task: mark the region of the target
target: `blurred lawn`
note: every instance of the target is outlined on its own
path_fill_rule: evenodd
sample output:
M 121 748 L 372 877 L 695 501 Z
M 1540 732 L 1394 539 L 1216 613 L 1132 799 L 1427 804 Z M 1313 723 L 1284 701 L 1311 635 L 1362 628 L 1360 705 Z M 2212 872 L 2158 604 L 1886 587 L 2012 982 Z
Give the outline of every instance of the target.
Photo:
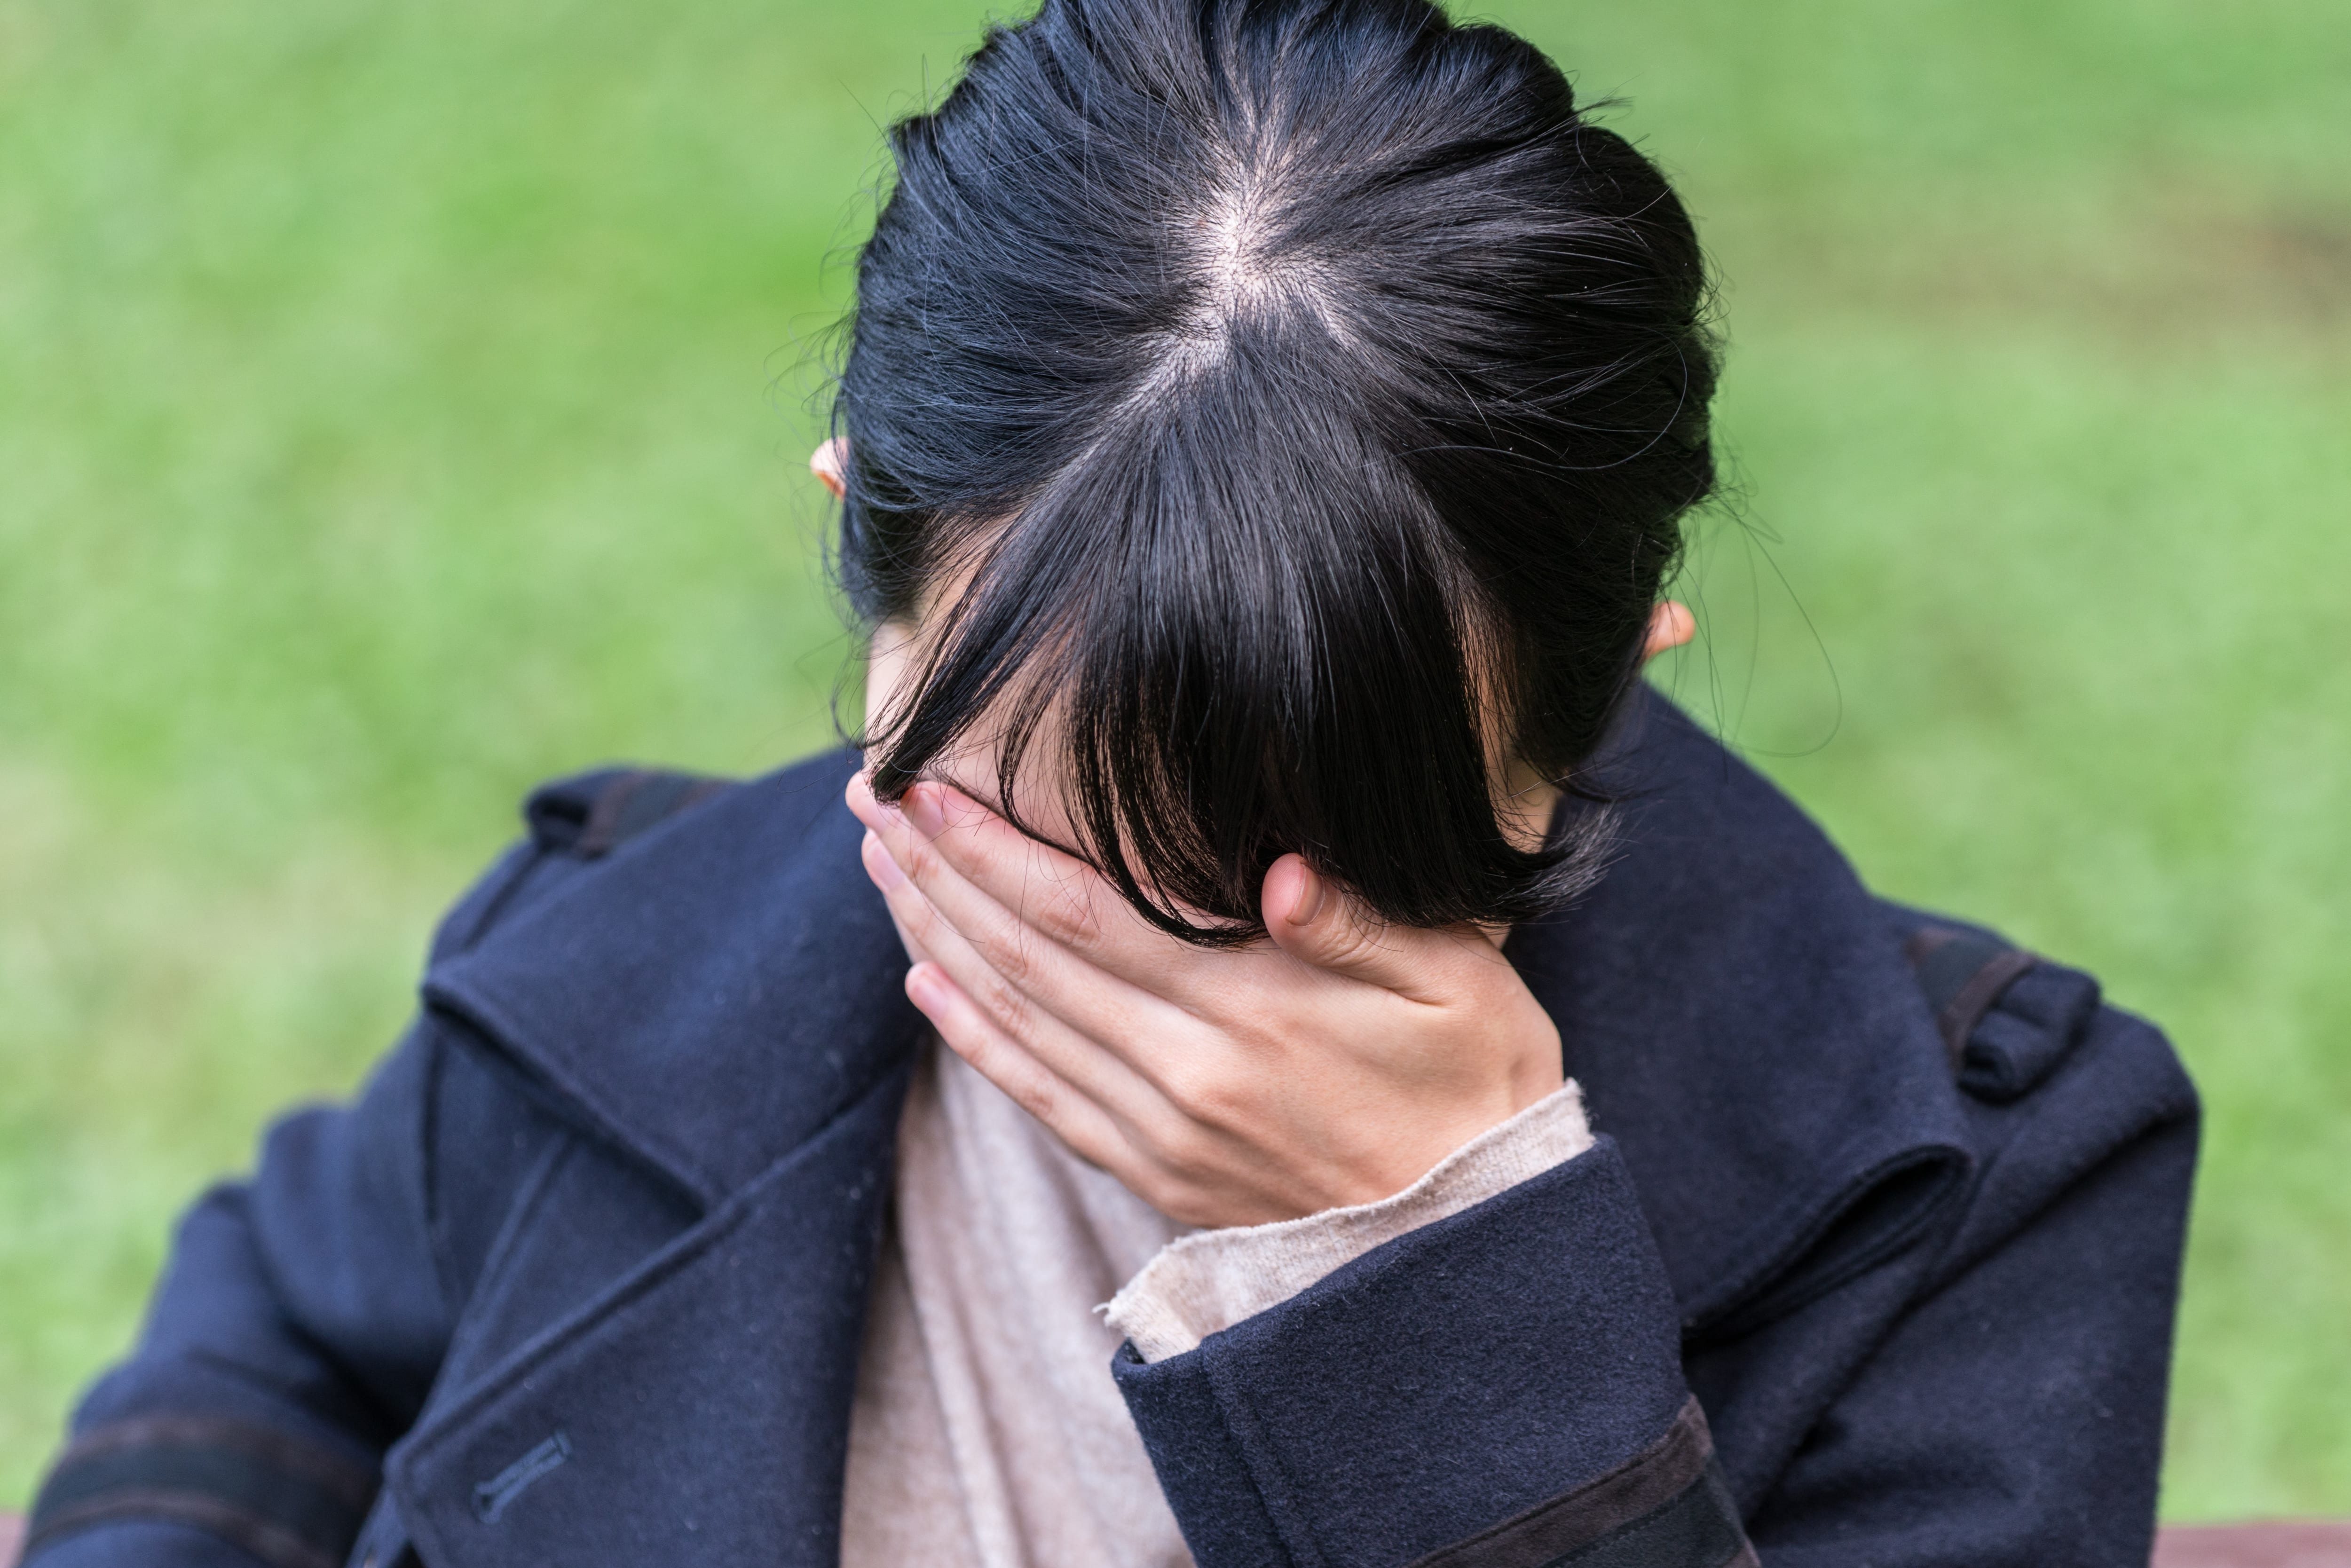
M 816 567 L 809 401 L 875 180 L 879 125 L 935 91 L 976 36 L 969 0 L 639 5 L 617 0 L 0 0 L 0 1505 L 26 1499 L 74 1389 L 125 1343 L 176 1209 L 289 1098 L 347 1091 L 400 1024 L 432 915 L 512 828 L 511 803 L 534 779 L 618 756 L 745 772 L 821 744 L 844 648 Z M 1522 2 L 1494 11 L 1559 54 L 1682 179 L 1724 270 L 1734 353 L 1720 425 L 1742 468 L 1748 526 L 1709 525 L 1687 590 L 1706 603 L 1710 640 L 1661 678 L 1726 721 L 1891 894 L 1965 911 L 2103 973 L 2114 996 L 2172 1028 L 2211 1108 L 2179 1369 L 2168 1515 L 2351 1509 L 2351 29 L 2327 0 L 1914 0 Z

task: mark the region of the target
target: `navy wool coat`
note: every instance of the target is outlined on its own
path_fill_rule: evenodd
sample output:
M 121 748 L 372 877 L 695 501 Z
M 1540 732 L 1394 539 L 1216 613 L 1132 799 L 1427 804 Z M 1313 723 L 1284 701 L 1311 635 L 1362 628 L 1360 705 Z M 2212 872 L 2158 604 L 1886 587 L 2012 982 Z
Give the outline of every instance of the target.
M 1873 897 L 1801 812 L 1662 701 L 1646 699 L 1616 765 L 1630 799 L 1621 852 L 1595 894 L 1512 936 L 1506 951 L 1554 1018 L 1602 1137 L 1592 1151 L 1474 1207 L 1376 1249 L 1291 1299 L 1164 1362 L 1112 1365 L 1185 1535 L 1203 1568 L 2043 1568 L 2147 1563 L 2197 1101 L 2165 1040 L 2075 972 Z M 841 792 L 856 758 L 838 752 L 744 785 L 608 773 L 546 788 L 528 803 L 529 835 L 447 917 L 434 946 L 418 1019 L 354 1103 L 280 1121 L 251 1179 L 215 1187 L 187 1215 L 137 1349 L 90 1391 L 37 1504 L 29 1561 L 39 1568 L 768 1567 L 836 1562 L 847 1422 L 900 1105 L 922 1025 Z

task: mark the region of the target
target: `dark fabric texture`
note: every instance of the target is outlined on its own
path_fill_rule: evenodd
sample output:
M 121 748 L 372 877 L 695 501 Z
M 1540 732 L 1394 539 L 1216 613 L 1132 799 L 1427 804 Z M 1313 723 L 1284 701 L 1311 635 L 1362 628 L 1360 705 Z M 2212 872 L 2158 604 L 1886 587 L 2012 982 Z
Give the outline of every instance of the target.
M 1693 1396 L 1687 1399 L 1664 1437 L 1595 1479 L 1415 1561 L 1410 1568 L 1552 1568 L 1552 1564 L 1687 1534 L 1673 1522 L 1688 1521 L 1726 1542 L 1717 1558 L 1728 1562 L 1745 1542 L 1736 1511 L 1721 1480 L 1702 1410 Z
M 1621 1159 L 1606 1139 L 1591 1153 L 1358 1259 L 1282 1305 L 1210 1337 L 1197 1350 L 1154 1364 L 1121 1358 L 1114 1370 L 1127 1390 L 1184 1375 L 1182 1362 L 1202 1362 L 1212 1404 L 1146 1398 L 1133 1406 L 1147 1448 L 1163 1469 L 1198 1445 L 1191 1423 L 1207 1418 L 1222 1426 L 1290 1562 L 1403 1563 L 1437 1550 L 1555 1497 L 1562 1476 L 1594 1478 L 1617 1469 L 1658 1440 L 1685 1402 L 1671 1297 Z M 1395 1378 L 1332 1377 L 1332 1367 L 1411 1367 Z M 1561 1357 L 1562 1334 L 1600 1354 Z M 1332 1434 L 1353 1433 L 1335 1464 Z
M 197 1522 L 278 1568 L 336 1568 L 379 1490 L 376 1473 L 336 1454 L 281 1435 L 272 1428 L 210 1417 L 161 1416 L 133 1418 L 98 1427 L 80 1435 L 56 1464 L 35 1505 L 26 1535 L 31 1547 L 117 1519 L 175 1519 Z
M 1590 899 L 1513 936 L 1507 951 L 1559 1024 L 1604 1142 L 1587 1155 L 1375 1252 L 1180 1357 L 1113 1368 L 1201 1563 L 1391 1566 L 1477 1544 L 1608 1478 L 1666 1439 L 1694 1393 L 1713 1432 L 1712 1490 L 1575 1548 L 1598 1562 L 1712 1568 L 1752 1552 L 1775 1568 L 2145 1564 L 2149 1542 L 2179 1246 L 2195 1148 L 2196 1099 L 2160 1035 L 2045 962 L 2010 980 L 1968 1036 L 1997 1071 L 1957 1074 L 1905 947 L 1933 919 L 1874 900 L 1802 813 L 1660 700 L 1643 699 L 1620 727 L 1610 766 L 1630 800 L 1621 853 Z M 461 1568 L 832 1563 L 851 1389 L 905 1068 L 922 1029 L 901 988 L 904 966 L 839 794 L 855 759 L 839 753 L 734 788 L 590 774 L 533 796 L 530 836 L 456 906 L 437 934 L 418 1021 L 350 1106 L 297 1113 L 270 1134 L 253 1178 L 216 1188 L 190 1212 L 138 1347 L 83 1402 L 77 1433 L 148 1417 L 236 1422 L 383 1480 L 348 1560 Z M 264 1562 L 217 1533 L 131 1511 L 44 1542 L 37 1568 L 220 1568 Z M 1731 1510 L 1749 1538 L 1724 1556 Z

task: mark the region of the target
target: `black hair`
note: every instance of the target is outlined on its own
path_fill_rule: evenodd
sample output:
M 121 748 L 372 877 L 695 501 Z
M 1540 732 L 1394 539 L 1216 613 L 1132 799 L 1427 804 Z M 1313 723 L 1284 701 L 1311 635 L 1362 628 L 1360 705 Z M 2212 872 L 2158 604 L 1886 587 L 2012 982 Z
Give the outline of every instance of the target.
M 1528 919 L 1555 907 L 1597 876 L 1606 810 L 1571 811 L 1541 849 L 1515 846 L 1497 816 L 1493 768 L 1510 757 L 1587 799 L 1586 768 L 1638 669 L 1646 621 L 1680 545 L 1680 518 L 1715 486 L 1706 414 L 1717 373 L 1703 258 L 1689 218 L 1661 173 L 1621 137 L 1584 118 L 1562 73 L 1533 46 L 1498 26 L 1455 25 L 1426 0 L 1047 0 L 1030 19 L 991 30 L 945 101 L 893 128 L 894 182 L 863 251 L 833 424 L 850 445 L 837 561 L 852 607 L 869 622 L 915 620 L 945 581 L 960 587 L 902 703 L 867 743 L 876 793 L 893 799 L 974 733 L 997 747 L 1003 805 L 1045 722 L 1063 758 L 1076 845 L 1155 924 L 1210 945 L 1254 935 L 1264 872 L 1291 850 L 1392 920 L 1420 926 Z

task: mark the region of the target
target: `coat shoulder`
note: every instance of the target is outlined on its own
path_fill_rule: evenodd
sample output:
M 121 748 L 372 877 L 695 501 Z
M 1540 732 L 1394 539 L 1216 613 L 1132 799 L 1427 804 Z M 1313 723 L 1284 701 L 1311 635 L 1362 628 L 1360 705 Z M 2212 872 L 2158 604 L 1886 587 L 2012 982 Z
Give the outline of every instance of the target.
M 1922 1002 L 1947 1054 L 1954 1083 L 1973 1102 L 1993 1108 L 2024 1103 L 2084 1051 L 2104 1042 L 2125 1040 L 2134 1072 L 2149 1096 L 2174 1113 L 2195 1113 L 2195 1091 L 2169 1042 L 2156 1025 L 2111 1005 L 2093 975 L 2022 946 L 1993 929 L 1889 903 L 1881 903 L 1914 974 Z
M 794 837 L 802 836 L 823 809 L 835 803 L 859 760 L 855 752 L 840 747 L 747 779 L 634 765 L 610 765 L 553 779 L 530 789 L 520 805 L 524 832 L 451 907 L 437 928 L 430 954 L 435 963 L 466 951 L 505 920 L 547 899 L 622 852 L 661 859 L 658 844 L 674 822 L 702 814 L 696 809 L 747 792 L 767 798 L 768 808 L 758 814 L 765 826 Z

